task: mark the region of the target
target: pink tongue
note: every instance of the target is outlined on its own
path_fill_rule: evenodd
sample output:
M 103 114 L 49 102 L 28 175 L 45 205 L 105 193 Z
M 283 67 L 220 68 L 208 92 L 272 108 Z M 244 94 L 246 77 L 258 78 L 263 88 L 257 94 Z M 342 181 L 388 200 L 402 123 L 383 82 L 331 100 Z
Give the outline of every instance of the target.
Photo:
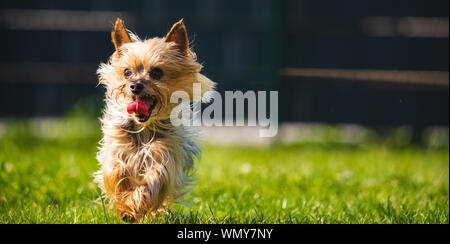
M 140 115 L 141 114 L 148 115 L 148 109 L 145 103 L 144 103 L 140 101 L 132 101 L 127 107 L 127 112 L 130 114 L 135 113 Z

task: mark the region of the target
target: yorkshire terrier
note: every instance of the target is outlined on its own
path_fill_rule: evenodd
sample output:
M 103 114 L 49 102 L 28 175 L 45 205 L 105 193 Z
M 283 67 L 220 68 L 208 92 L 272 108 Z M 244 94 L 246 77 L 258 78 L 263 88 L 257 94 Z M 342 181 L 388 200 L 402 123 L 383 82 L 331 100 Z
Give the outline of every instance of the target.
M 165 38 L 155 38 L 143 40 L 125 28 L 123 21 L 117 18 L 112 34 L 112 41 L 116 49 L 107 63 L 101 63 L 97 72 L 100 84 L 106 87 L 105 108 L 101 121 L 103 134 L 97 158 L 102 169 L 95 173 L 95 179 L 118 213 L 119 217 L 124 221 L 135 222 L 147 214 L 164 210 L 168 204 L 187 193 L 188 186 L 192 184 L 192 174 L 194 159 L 199 156 L 199 149 L 194 140 L 195 130 L 184 126 L 173 126 L 170 121 L 171 110 L 178 104 L 170 103 L 171 94 L 176 91 L 183 91 L 189 94 L 193 103 L 193 83 L 200 83 L 202 95 L 214 89 L 215 83 L 199 73 L 203 66 L 197 62 L 196 55 L 190 48 L 185 25 L 182 20 L 174 24 Z

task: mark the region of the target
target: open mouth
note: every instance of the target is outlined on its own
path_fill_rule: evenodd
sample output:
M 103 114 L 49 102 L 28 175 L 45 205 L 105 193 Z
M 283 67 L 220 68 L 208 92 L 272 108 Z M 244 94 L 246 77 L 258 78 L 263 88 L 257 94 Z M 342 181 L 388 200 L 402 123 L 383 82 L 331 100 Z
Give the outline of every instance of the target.
M 146 122 L 151 116 L 152 112 L 155 107 L 157 103 L 156 97 L 154 96 L 146 95 L 144 96 L 133 96 L 133 102 L 130 103 L 127 107 L 127 111 L 130 115 L 134 113 L 139 122 Z

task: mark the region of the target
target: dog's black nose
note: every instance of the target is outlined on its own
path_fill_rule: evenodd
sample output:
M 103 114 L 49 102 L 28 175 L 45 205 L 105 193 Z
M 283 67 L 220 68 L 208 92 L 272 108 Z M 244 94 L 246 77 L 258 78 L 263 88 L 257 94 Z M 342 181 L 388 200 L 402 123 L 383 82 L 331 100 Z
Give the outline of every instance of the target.
M 137 95 L 141 93 L 143 91 L 144 87 L 143 83 L 139 82 L 132 82 L 134 83 L 130 84 L 130 89 L 133 94 Z

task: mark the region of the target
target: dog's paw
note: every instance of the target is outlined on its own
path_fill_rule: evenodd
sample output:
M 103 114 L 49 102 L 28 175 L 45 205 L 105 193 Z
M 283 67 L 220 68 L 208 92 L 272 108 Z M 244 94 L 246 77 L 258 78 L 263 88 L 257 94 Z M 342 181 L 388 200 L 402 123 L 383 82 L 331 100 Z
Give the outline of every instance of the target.
M 121 212 L 120 211 L 119 216 L 123 221 L 127 222 L 132 223 L 136 222 L 136 217 L 132 215 L 125 212 Z

